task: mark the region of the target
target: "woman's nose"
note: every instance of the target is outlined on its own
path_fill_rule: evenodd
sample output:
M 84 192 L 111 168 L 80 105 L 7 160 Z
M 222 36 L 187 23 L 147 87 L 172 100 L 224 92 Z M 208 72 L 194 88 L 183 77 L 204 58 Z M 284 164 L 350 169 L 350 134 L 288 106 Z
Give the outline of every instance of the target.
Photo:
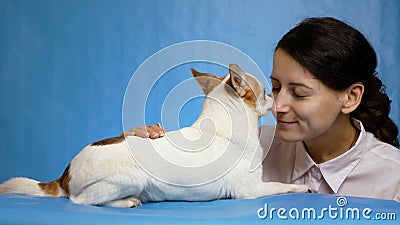
M 287 96 L 284 92 L 280 91 L 281 92 L 275 93 L 273 94 L 274 100 L 274 105 L 273 110 L 277 113 L 288 112 L 290 108 L 290 101 L 289 96 Z

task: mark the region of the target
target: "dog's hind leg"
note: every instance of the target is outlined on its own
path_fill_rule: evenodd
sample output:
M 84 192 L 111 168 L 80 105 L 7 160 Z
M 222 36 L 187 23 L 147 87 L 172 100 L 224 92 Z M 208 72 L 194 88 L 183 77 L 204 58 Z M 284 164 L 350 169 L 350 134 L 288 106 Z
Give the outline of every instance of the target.
M 113 204 L 116 205 L 121 204 L 119 207 L 123 207 L 122 205 L 125 205 L 125 207 L 131 207 L 135 205 L 124 203 L 126 204 L 122 204 L 123 199 L 129 196 L 138 196 L 143 188 L 139 186 L 133 187 L 128 187 L 130 188 L 125 187 L 121 184 L 110 183 L 106 181 L 100 181 L 95 183 L 88 186 L 79 193 L 70 195 L 69 198 L 71 201 L 77 204 L 98 205 L 104 205 L 108 204 L 111 206 L 113 205 L 112 201 L 119 201 L 120 199 L 120 203 L 116 202 Z M 126 201 L 130 201 L 134 203 L 138 204 L 138 202 L 127 198 Z

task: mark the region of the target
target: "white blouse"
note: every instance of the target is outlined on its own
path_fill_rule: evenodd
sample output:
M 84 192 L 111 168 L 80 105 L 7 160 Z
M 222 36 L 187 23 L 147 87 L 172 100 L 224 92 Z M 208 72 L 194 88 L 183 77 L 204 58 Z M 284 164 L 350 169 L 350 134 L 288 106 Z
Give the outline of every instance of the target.
M 263 163 L 263 180 L 287 183 L 306 184 L 316 193 L 334 194 L 375 198 L 388 199 L 400 201 L 400 150 L 375 138 L 373 134 L 366 131 L 360 121 L 354 119 L 354 123 L 361 132 L 356 143 L 350 150 L 339 156 L 324 163 L 316 164 L 307 153 L 303 142 L 285 142 L 280 140 L 276 137 L 270 138 L 274 131 L 274 126 L 265 126 L 261 127 L 261 143 L 264 149 L 270 149 Z

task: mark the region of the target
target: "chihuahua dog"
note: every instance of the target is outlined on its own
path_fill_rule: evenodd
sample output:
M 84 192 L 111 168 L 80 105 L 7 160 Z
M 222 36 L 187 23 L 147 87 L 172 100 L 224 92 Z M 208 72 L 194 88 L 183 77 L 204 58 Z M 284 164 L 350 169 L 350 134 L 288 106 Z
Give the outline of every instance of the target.
M 15 193 L 40 196 L 66 197 L 76 204 L 101 205 L 119 207 L 136 207 L 142 202 L 163 201 L 203 201 L 228 198 L 257 198 L 274 194 L 293 192 L 306 192 L 310 189 L 304 185 L 286 184 L 274 182 L 262 182 L 262 166 L 250 167 L 255 158 L 261 162 L 263 151 L 259 143 L 258 119 L 269 112 L 273 104 L 272 98 L 266 95 L 263 85 L 253 76 L 244 72 L 236 64 L 231 64 L 228 75 L 219 78 L 210 74 L 200 73 L 192 68 L 192 74 L 206 95 L 200 117 L 189 127 L 166 133 L 165 138 L 155 140 L 123 135 L 96 142 L 86 147 L 76 155 L 59 178 L 50 182 L 41 182 L 21 177 L 11 179 L 0 185 L 0 193 Z

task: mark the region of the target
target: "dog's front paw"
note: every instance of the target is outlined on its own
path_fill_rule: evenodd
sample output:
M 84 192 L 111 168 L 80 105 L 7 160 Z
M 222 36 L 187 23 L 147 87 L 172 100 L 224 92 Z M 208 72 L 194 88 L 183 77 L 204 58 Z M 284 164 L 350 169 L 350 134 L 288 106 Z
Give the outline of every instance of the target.
M 292 188 L 293 188 L 291 192 L 306 193 L 311 193 L 312 191 L 310 187 L 306 185 L 301 185 L 293 184 Z

